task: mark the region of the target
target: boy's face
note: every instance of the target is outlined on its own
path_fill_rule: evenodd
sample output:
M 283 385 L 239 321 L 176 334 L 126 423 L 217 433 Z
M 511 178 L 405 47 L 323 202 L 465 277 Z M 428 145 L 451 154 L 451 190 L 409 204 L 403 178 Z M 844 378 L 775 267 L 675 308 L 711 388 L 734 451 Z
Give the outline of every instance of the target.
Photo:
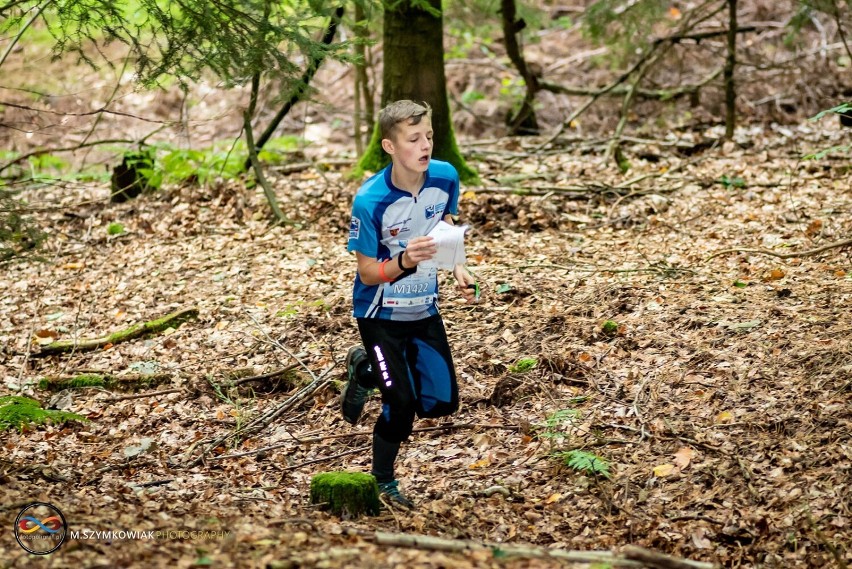
M 402 122 L 397 125 L 391 137 L 382 140 L 382 148 L 391 155 L 395 168 L 400 168 L 410 172 L 425 172 L 428 168 L 433 147 L 433 131 L 430 118 L 425 116 L 416 124 L 411 124 L 410 119 Z

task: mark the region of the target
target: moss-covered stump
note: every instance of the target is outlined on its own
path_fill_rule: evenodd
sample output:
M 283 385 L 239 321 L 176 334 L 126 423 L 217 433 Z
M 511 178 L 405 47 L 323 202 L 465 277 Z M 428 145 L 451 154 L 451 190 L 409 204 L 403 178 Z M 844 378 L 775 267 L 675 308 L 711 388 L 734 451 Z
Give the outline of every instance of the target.
M 312 478 L 310 488 L 311 504 L 324 504 L 335 516 L 357 517 L 365 513 L 371 515 L 378 515 L 380 506 L 378 486 L 374 477 L 369 474 L 354 472 L 329 472 L 317 474 Z

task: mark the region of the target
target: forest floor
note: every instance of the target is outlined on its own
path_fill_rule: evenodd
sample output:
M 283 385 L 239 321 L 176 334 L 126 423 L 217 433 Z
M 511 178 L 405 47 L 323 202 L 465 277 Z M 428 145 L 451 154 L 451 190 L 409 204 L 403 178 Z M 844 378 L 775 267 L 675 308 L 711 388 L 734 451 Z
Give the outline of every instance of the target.
M 532 557 L 542 551 L 620 551 L 628 544 L 725 567 L 848 568 L 852 555 L 852 247 L 832 246 L 852 238 L 852 176 L 848 151 L 805 162 L 802 155 L 849 141 L 833 120 L 805 121 L 836 98 L 849 69 L 832 67 L 840 48 L 816 41 L 809 59 L 791 60 L 763 34 L 744 44 L 744 60 L 760 62 L 738 74 L 740 126 L 733 141 L 708 148 L 724 112 L 720 83 L 701 92 L 701 103 L 644 101 L 632 113 L 622 146 L 633 168 L 621 175 L 604 155 L 621 100 L 595 106 L 543 151 L 544 137 L 511 138 L 500 132 L 518 81 L 494 42 L 467 46 L 447 62 L 448 84 L 462 150 L 483 181 L 463 188 L 459 222 L 470 224 L 467 258 L 484 291 L 479 305 L 463 305 L 443 274 L 441 305 L 460 381 L 461 409 L 445 421 L 419 421 L 398 462 L 398 477 L 418 508 L 356 519 L 337 518 L 308 503 L 309 481 L 318 471 L 369 471 L 371 428 L 381 404 L 372 398 L 358 427 L 344 423 L 337 408 L 345 353 L 359 338 L 350 310 L 355 261 L 345 250 L 351 202 L 358 185 L 341 164 L 352 158 L 351 70 L 327 63 L 315 80 L 315 103 L 298 105 L 281 127 L 310 141 L 294 171 L 270 165 L 268 172 L 285 214 L 301 225 L 271 227 L 263 193 L 241 181 L 165 188 L 125 204 L 110 204 L 108 184 L 68 182 L 25 191 L 34 220 L 49 233 L 42 259 L 10 264 L 0 270 L 0 396 L 22 393 L 90 420 L 2 433 L 0 448 L 0 567 L 510 567 L 569 567 L 566 561 Z M 191 96 L 122 86 L 124 66 L 83 71 L 27 46 L 4 62 L 1 146 L 16 153 L 115 138 L 137 141 L 158 132 L 177 148 L 238 138 L 245 94 L 197 85 Z M 164 531 L 154 539 L 69 539 L 58 552 L 40 559 L 16 544 L 12 527 L 20 509 L 32 501 L 50 502 L 63 512 L 70 531 Z M 556 29 L 525 50 L 549 80 L 574 85 L 605 85 L 613 72 L 577 33 Z M 53 339 L 94 338 L 186 308 L 197 308 L 198 318 L 148 337 L 60 356 L 35 357 Z M 723 59 L 722 40 L 688 47 L 681 64 L 663 67 L 663 84 L 696 83 Z M 436 551 L 378 543 L 376 531 L 435 536 L 485 545 L 461 551 Z M 42 391 L 38 381 L 95 372 L 114 374 L 123 388 Z M 549 133 L 578 106 L 577 100 L 541 92 L 539 117 Z M 610 478 L 577 471 L 563 463 L 572 449 L 593 453 L 609 463 Z M 741 22 L 775 20 L 780 3 L 752 2 Z M 279 407 L 280 416 L 250 436 L 231 436 Z M 274 85 L 262 96 L 262 124 L 276 109 Z M 81 160 L 115 165 L 115 147 L 105 159 L 88 146 Z M 529 548 L 522 558 L 508 556 L 511 545 Z M 374 82 L 380 77 L 380 50 L 375 50 Z M 109 236 L 113 222 L 127 231 Z
M 464 147 L 484 183 L 464 188 L 459 222 L 471 224 L 467 257 L 484 291 L 480 305 L 461 304 L 446 281 L 441 302 L 460 380 L 462 409 L 447 421 L 419 421 L 398 462 L 398 475 L 418 508 L 359 519 L 339 519 L 308 504 L 309 480 L 318 471 L 369 469 L 369 432 L 380 404 L 373 398 L 359 427 L 344 424 L 337 407 L 345 353 L 358 340 L 349 305 L 355 262 L 345 250 L 351 197 L 358 185 L 331 166 L 272 176 L 286 215 L 303 225 L 270 228 L 263 194 L 238 183 L 164 190 L 125 204 L 107 204 L 108 188 L 94 185 L 39 189 L 27 195 L 39 221 L 51 231 L 46 261 L 11 264 L 0 274 L 3 393 L 24 392 L 91 420 L 4 433 L 0 458 L 3 526 L 9 528 L 22 505 L 37 499 L 60 507 L 71 530 L 220 531 L 209 539 L 73 539 L 47 558 L 33 558 L 16 545 L 11 529 L 0 533 L 0 558 L 4 567 L 549 567 L 566 562 L 510 558 L 497 549 L 439 552 L 377 544 L 375 530 L 566 550 L 617 550 L 627 544 L 730 567 L 845 567 L 852 563 L 852 405 L 852 257 L 848 246 L 783 258 L 740 248 L 783 254 L 810 251 L 852 236 L 852 180 L 846 155 L 802 163 L 804 150 L 830 146 L 841 134 L 806 125 L 785 133 L 754 134 L 747 149 L 731 143 L 686 157 L 662 142 L 632 143 L 633 168 L 626 176 L 603 166 L 601 146 L 564 139 L 548 152 L 532 153 L 538 139 L 509 139 Z M 92 338 L 190 306 L 199 309 L 199 317 L 158 335 L 71 355 L 28 358 L 53 338 Z M 50 394 L 37 388 L 38 380 L 95 371 L 131 378 L 150 375 L 153 383 L 128 392 L 89 388 Z M 225 441 L 193 464 L 214 439 L 233 433 L 311 383 L 318 388 L 253 436 Z M 577 448 L 608 460 L 611 478 L 584 474 L 565 466 L 559 454 Z M 271 380 L 234 381 L 295 366 Z M 524 373 L 512 366 L 526 357 L 537 363 Z M 107 235 L 111 222 L 124 224 L 124 235 Z M 619 323 L 614 335 L 602 331 L 607 319 Z

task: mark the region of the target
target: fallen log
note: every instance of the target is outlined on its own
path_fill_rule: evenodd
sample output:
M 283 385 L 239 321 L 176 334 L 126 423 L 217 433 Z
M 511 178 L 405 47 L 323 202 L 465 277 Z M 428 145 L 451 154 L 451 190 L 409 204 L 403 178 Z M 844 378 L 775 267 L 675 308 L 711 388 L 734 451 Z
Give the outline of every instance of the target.
M 620 555 L 609 551 L 590 551 L 568 550 L 516 544 L 478 542 L 474 540 L 451 539 L 425 535 L 398 533 L 392 533 L 377 531 L 373 536 L 376 543 L 382 545 L 441 551 L 459 552 L 478 551 L 490 549 L 501 558 L 530 558 L 557 559 L 576 563 L 607 564 L 616 567 L 628 567 L 662 569 L 715 569 L 717 564 L 693 561 L 679 558 L 634 546 L 625 546 Z
M 42 357 L 60 353 L 90 351 L 104 347 L 111 344 L 115 344 L 150 335 L 160 333 L 169 328 L 173 328 L 188 320 L 198 317 L 198 308 L 187 308 L 169 314 L 161 318 L 134 325 L 129 328 L 101 337 L 88 339 L 73 339 L 56 341 L 42 347 L 39 352 L 31 354 L 30 358 Z

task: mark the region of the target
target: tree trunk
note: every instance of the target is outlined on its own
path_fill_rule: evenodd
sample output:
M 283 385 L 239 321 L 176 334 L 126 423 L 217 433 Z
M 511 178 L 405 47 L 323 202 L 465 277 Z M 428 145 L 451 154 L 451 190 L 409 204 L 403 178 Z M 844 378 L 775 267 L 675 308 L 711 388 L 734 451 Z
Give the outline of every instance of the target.
M 411 0 L 403 0 L 393 9 L 386 9 L 383 28 L 384 67 L 383 72 L 382 108 L 395 100 L 406 99 L 426 102 L 433 108 L 432 123 L 434 134 L 434 144 L 433 157 L 454 164 L 462 179 L 468 181 L 478 179 L 475 171 L 468 167 L 461 155 L 455 141 L 450 115 L 444 70 L 443 25 L 440 0 L 427 0 L 432 9 L 428 11 L 412 6 Z M 389 156 L 381 150 L 379 131 L 375 128 L 368 147 L 358 165 L 358 170 L 377 171 L 389 163 Z
M 367 44 L 370 34 L 367 15 L 362 0 L 355 0 L 355 17 L 354 30 L 356 41 L 354 48 L 357 59 L 355 64 L 354 99 L 355 105 L 354 132 L 357 155 L 363 154 L 364 148 L 364 137 L 362 131 L 362 125 L 365 120 L 368 125 L 373 124 L 374 116 L 372 94 L 369 87 L 369 80 L 367 72 Z M 364 106 L 362 111 L 361 105 L 362 100 Z
M 736 64 L 737 13 L 737 0 L 728 0 L 729 14 L 729 22 L 727 38 L 727 57 L 724 72 L 724 77 L 726 108 L 726 131 L 725 135 L 727 139 L 732 139 L 734 134 L 736 123 L 736 95 L 734 75 Z
M 525 81 L 525 95 L 520 107 L 515 115 L 509 118 L 508 124 L 511 134 L 530 135 L 539 133 L 539 128 L 537 122 L 533 104 L 536 93 L 539 89 L 537 77 L 532 73 L 523 56 L 520 45 L 517 39 L 517 33 L 526 25 L 524 21 L 517 19 L 515 0 L 501 0 L 502 25 L 504 34 L 504 38 L 507 54 Z
M 260 150 L 272 136 L 280 124 L 295 104 L 301 101 L 307 93 L 310 82 L 326 57 L 326 51 L 318 51 L 310 60 L 289 98 L 255 142 L 255 149 Z M 320 41 L 326 46 L 330 45 L 333 40 L 344 13 L 344 7 L 342 6 L 336 9 L 332 16 Z M 245 161 L 243 167 L 247 171 L 252 165 L 250 156 Z

